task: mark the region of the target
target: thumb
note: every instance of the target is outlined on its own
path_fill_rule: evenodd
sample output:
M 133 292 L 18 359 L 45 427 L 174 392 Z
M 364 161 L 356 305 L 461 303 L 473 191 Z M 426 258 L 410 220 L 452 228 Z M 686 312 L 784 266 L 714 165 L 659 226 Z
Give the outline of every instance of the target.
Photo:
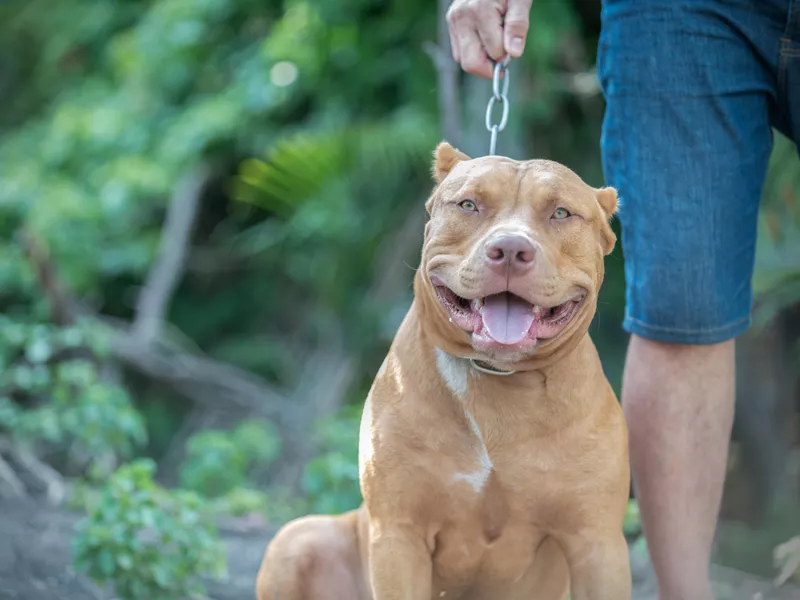
M 507 53 L 516 58 L 522 55 L 529 27 L 529 15 L 532 3 L 532 0 L 508 0 L 508 7 L 504 17 L 504 46 Z

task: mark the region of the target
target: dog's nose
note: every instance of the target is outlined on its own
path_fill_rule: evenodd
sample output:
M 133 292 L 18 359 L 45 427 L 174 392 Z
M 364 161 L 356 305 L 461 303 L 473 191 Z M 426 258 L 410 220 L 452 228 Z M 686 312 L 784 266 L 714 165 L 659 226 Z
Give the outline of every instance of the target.
M 517 269 L 524 269 L 532 265 L 535 256 L 536 250 L 532 242 L 526 236 L 520 235 L 512 235 L 508 234 L 497 237 L 488 244 L 485 251 L 486 261 L 491 267 L 503 267 L 510 266 Z

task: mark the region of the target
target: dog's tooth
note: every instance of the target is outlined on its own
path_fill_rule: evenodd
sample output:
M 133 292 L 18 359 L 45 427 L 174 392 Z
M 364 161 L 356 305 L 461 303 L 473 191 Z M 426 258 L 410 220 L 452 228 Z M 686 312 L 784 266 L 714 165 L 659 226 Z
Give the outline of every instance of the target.
M 540 315 L 542 311 L 542 307 L 537 305 L 534 305 L 533 310 L 534 315 L 540 316 L 538 315 Z
M 451 316 L 449 319 L 450 324 L 451 323 L 453 323 L 453 320 Z

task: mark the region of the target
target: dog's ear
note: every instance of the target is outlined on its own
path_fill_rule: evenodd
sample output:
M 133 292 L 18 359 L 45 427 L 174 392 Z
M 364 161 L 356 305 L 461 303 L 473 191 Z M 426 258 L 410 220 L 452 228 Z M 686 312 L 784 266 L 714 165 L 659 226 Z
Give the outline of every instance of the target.
M 616 189 L 612 187 L 604 187 L 597 190 L 596 193 L 597 199 L 606 216 L 607 220 L 609 220 L 616 214 L 618 207 L 618 197 Z
M 601 233 L 603 241 L 603 251 L 606 256 L 613 251 L 617 239 L 610 225 L 610 221 L 617 212 L 619 204 L 617 192 L 613 187 L 604 187 L 596 190 L 596 197 L 599 204 L 605 217 L 601 227 Z
M 439 184 L 460 161 L 471 160 L 469 156 L 454 148 L 448 142 L 442 142 L 436 147 L 433 169 L 434 180 Z

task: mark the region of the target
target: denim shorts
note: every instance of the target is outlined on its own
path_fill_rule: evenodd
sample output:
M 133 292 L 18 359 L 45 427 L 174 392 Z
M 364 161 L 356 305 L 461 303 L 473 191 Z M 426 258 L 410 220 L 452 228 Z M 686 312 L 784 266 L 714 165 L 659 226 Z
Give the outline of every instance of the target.
M 686 344 L 713 344 L 733 338 L 749 328 L 752 303 L 751 279 L 754 265 L 758 207 L 773 142 L 772 126 L 797 142 L 800 137 L 800 0 L 604 0 L 597 65 L 606 104 L 601 143 L 606 183 L 618 189 L 626 276 L 626 309 L 623 327 L 630 333 L 655 341 Z

